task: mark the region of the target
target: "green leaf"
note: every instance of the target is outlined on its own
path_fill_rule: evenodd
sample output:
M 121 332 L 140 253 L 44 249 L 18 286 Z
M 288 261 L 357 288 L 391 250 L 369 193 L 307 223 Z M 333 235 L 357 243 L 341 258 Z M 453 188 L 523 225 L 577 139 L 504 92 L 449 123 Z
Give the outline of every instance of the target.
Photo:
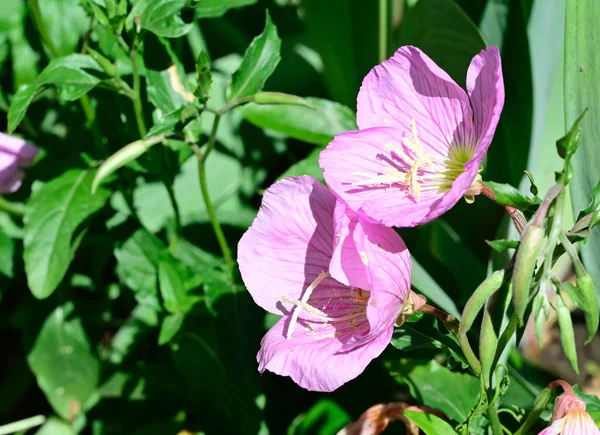
M 533 205 L 538 203 L 535 201 L 527 198 L 516 188 L 508 184 L 498 183 L 489 181 L 484 184 L 492 189 L 496 197 L 496 202 L 501 205 L 514 207 L 522 211 L 525 210 L 530 210 Z
M 201 104 L 206 104 L 210 96 L 212 80 L 212 77 L 210 69 L 210 60 L 207 52 L 203 50 L 199 55 L 196 62 L 197 82 L 197 87 L 194 94 L 198 99 Z
M 460 320 L 460 314 L 454 302 L 448 295 L 435 281 L 423 267 L 419 263 L 413 256 L 412 261 L 412 285 L 442 309 Z
M 110 348 L 109 359 L 112 364 L 120 365 L 130 355 L 135 355 L 135 349 L 145 345 L 147 336 L 153 334 L 154 330 L 158 325 L 158 316 L 156 310 L 152 307 L 139 304 L 132 311 L 130 317 L 126 320 L 113 337 Z
M 99 73 L 104 71 L 90 55 L 72 54 L 52 61 L 40 74 L 34 84 L 20 87 L 9 110 L 9 119 L 8 132 L 14 131 L 23 118 L 29 105 L 37 93 L 42 91 L 45 87 L 53 85 L 58 88 L 60 98 L 67 101 L 77 100 L 99 84 L 102 80 L 90 72 Z
M 126 20 L 126 27 L 128 31 L 134 29 L 136 16 L 140 18 L 140 24 L 142 28 L 148 30 L 157 35 L 168 38 L 178 38 L 188 33 L 192 26 L 192 23 L 185 23 L 180 16 L 181 11 L 187 4 L 189 0 L 139 0 L 135 4 L 128 16 Z
M 261 128 L 270 129 L 284 134 L 295 139 L 318 145 L 326 145 L 338 134 L 348 131 L 357 129 L 354 113 L 347 107 L 328 100 L 308 97 L 304 99 L 313 107 L 306 107 L 298 105 L 268 105 L 248 104 L 242 110 L 242 114 L 246 120 Z
M 228 97 L 228 101 L 252 95 L 261 90 L 267 80 L 274 71 L 281 58 L 280 54 L 281 40 L 277 34 L 277 30 L 270 17 L 267 10 L 265 27 L 262 33 L 253 40 L 248 47 L 245 53 L 240 66 L 233 76 Z
M 355 42 L 353 38 L 354 31 L 362 35 L 360 27 L 353 29 L 351 16 L 349 8 L 349 3 L 345 0 L 304 0 L 302 4 L 304 9 L 307 32 L 310 39 L 319 53 L 323 63 L 323 78 L 329 94 L 333 100 L 354 108 L 360 84 L 360 78 L 357 71 Z
M 172 340 L 182 327 L 185 315 L 181 313 L 177 313 L 169 315 L 164 318 L 162 323 L 158 340 L 158 345 L 163 345 L 167 343 Z
M 158 276 L 160 292 L 163 298 L 165 308 L 172 314 L 186 314 L 200 298 L 191 296 L 187 293 L 190 288 L 185 281 L 186 275 L 176 268 L 173 262 L 161 260 L 158 265 Z
M 95 194 L 91 194 L 91 187 L 95 172 L 90 170 L 72 169 L 47 183 L 34 193 L 27 205 L 24 218 L 24 255 L 25 269 L 29 286 L 34 296 L 40 300 L 50 296 L 63 279 L 78 246 L 85 232 L 84 222 L 102 208 L 111 193 L 100 188 Z
M 17 89 L 17 91 L 13 97 L 7 116 L 8 124 L 8 133 L 12 133 L 18 126 L 22 120 L 29 106 L 35 97 L 37 90 L 37 86 L 32 84 L 24 84 Z
M 600 178 L 600 155 L 597 151 L 597 146 L 600 141 L 600 113 L 596 104 L 600 99 L 600 52 L 594 42 L 587 37 L 600 23 L 600 4 L 593 0 L 568 0 L 566 10 L 565 39 L 565 125 L 572 125 L 586 107 L 591 108 L 581 122 L 582 134 L 579 150 L 572 159 L 575 175 L 571 185 L 572 198 L 575 216 L 590 203 L 588 196 Z M 584 263 L 594 282 L 600 283 L 600 262 L 597 261 L 600 256 L 600 233 L 594 232 L 582 248 L 582 255 Z
M 446 422 L 435 415 L 416 411 L 404 411 L 404 415 L 412 421 L 427 435 L 456 435 L 457 433 L 453 428 L 453 427 Z
M 401 359 L 391 363 L 388 368 L 394 377 L 401 379 L 408 384 L 411 396 L 423 405 L 438 409 L 459 423 L 466 421 L 472 408 L 478 403 L 480 384 L 478 379 L 466 373 L 453 372 L 446 367 L 442 366 L 434 360 L 426 361 Z M 452 395 L 448 394 L 449 391 L 460 391 L 460 394 Z
M 350 415 L 338 404 L 332 400 L 328 399 L 322 399 L 315 403 L 307 412 L 296 417 L 288 429 L 288 435 L 321 434 L 331 434 L 336 433 L 351 421 Z
M 195 18 L 213 18 L 221 16 L 230 9 L 235 8 L 240 8 L 249 5 L 255 4 L 258 0 L 195 0 L 196 3 L 195 8 Z
M 515 249 L 519 246 L 519 241 L 515 240 L 512 240 L 501 239 L 497 240 L 487 241 L 485 242 L 493 249 L 498 252 L 504 252 L 509 249 Z
M 69 424 L 63 421 L 53 417 L 50 417 L 44 424 L 34 435 L 75 435 L 75 432 Z
M 164 114 L 174 111 L 192 102 L 194 98 L 193 94 L 188 91 L 184 83 L 188 78 L 182 77 L 175 65 L 167 69 L 162 71 L 155 71 L 150 69 L 146 69 L 146 78 L 148 98 L 152 104 Z
M 62 55 L 66 55 L 75 51 L 80 39 L 89 28 L 89 19 L 85 11 L 81 6 L 79 0 L 44 0 L 38 2 L 42 22 L 56 51 Z
M 130 288 L 136 293 L 136 298 L 139 303 L 151 306 L 158 310 L 160 307 L 158 301 L 157 274 L 158 264 L 166 251 L 166 247 L 162 241 L 144 229 L 139 229 L 119 248 L 115 249 L 114 253 L 117 260 L 116 272 L 122 282 Z
M 496 41 L 487 41 L 492 45 L 502 46 L 502 66 L 505 90 L 505 101 L 503 110 L 494 140 L 488 151 L 488 160 L 490 164 L 486 169 L 486 178 L 515 185 L 519 185 L 527 165 L 532 136 L 533 100 L 533 90 L 532 67 L 528 36 L 528 19 L 531 7 L 530 2 L 525 2 L 521 0 L 510 0 L 503 5 L 497 2 L 501 7 L 507 5 L 507 10 L 500 10 L 496 20 L 500 20 L 500 28 L 505 29 L 502 40 Z M 551 51 L 556 52 L 556 48 L 551 46 Z
M 486 45 L 478 29 L 465 13 L 451 0 L 421 0 L 413 7 L 408 10 L 400 31 L 400 45 L 414 45 L 420 48 L 454 79 L 459 84 L 464 87 L 466 80 L 466 73 L 473 56 L 483 49 Z
M 319 156 L 323 148 L 315 148 L 308 156 L 294 164 L 278 177 L 278 180 L 282 179 L 286 177 L 308 175 L 312 176 L 322 183 L 325 183 L 323 176 L 323 170 L 319 166 Z
M 92 352 L 90 344 L 81 323 L 81 319 L 72 316 L 73 307 L 70 303 L 64 306 L 57 307 L 45 321 L 32 349 L 28 356 L 28 363 L 37 380 L 39 386 L 58 415 L 67 420 L 73 420 L 80 412 L 86 408 L 86 403 L 94 393 L 99 380 L 99 361 Z
M 14 243 L 11 237 L 0 227 L 0 272 L 11 279 L 13 276 L 13 263 L 14 247 Z
M 456 360 L 466 364 L 466 360 L 457 341 L 451 334 L 441 332 L 438 327 L 439 322 L 429 317 L 419 319 L 417 322 L 406 322 L 400 327 L 395 329 L 390 343 L 396 348 L 400 350 L 406 351 L 423 348 L 439 349 L 453 356 Z

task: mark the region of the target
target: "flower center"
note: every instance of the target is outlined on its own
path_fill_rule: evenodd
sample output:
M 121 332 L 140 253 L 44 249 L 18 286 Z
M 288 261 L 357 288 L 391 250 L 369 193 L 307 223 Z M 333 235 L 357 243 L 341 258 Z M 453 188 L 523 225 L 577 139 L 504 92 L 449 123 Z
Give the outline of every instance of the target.
M 312 283 L 305 290 L 300 300 L 298 300 L 282 296 L 282 301 L 293 305 L 291 318 L 286 335 L 286 340 L 290 339 L 296 325 L 297 325 L 300 314 L 303 310 L 321 320 L 321 323 L 346 321 L 350 321 L 349 329 L 356 327 L 356 318 L 364 315 L 364 308 L 369 300 L 370 292 L 354 287 L 348 288 L 350 295 L 340 295 L 340 299 L 344 299 L 346 303 L 349 300 L 354 306 L 358 305 L 363 307 L 351 309 L 344 314 L 333 317 L 323 311 L 308 303 L 309 300 L 314 291 L 321 282 L 329 276 L 328 272 L 322 271 Z M 322 308 L 325 309 L 326 305 L 332 301 L 332 297 L 327 297 L 327 300 Z M 333 306 L 333 311 L 339 311 Z M 306 329 L 313 330 L 308 325 Z M 322 297 L 317 297 L 316 300 L 322 299 Z
M 444 193 L 450 190 L 454 181 L 464 172 L 464 165 L 473 157 L 474 147 L 467 145 L 451 145 L 445 158 L 439 157 L 433 158 L 425 154 L 423 147 L 418 137 L 416 121 L 411 120 L 411 138 L 403 137 L 401 146 L 385 145 L 386 150 L 390 152 L 390 156 L 383 156 L 382 159 L 388 162 L 389 166 L 383 168 L 382 173 L 377 175 L 361 173 L 354 174 L 362 177 L 362 180 L 352 183 L 352 185 L 361 187 L 402 185 L 414 199 L 418 202 L 422 193 L 426 191 L 432 191 Z

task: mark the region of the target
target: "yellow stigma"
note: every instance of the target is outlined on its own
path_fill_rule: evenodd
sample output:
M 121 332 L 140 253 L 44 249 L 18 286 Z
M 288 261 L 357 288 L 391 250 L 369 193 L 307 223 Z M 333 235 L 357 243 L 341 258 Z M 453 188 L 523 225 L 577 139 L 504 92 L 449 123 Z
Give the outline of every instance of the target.
M 416 125 L 416 121 L 413 119 L 410 124 L 412 138 L 402 137 L 402 145 L 412 152 L 414 158 L 410 156 L 399 147 L 389 144 L 385 145 L 385 149 L 397 155 L 409 168 L 407 172 L 403 172 L 393 167 L 387 167 L 383 169 L 384 174 L 375 175 L 360 173 L 353 174 L 361 176 L 365 179 L 352 184 L 358 186 L 389 185 L 390 188 L 395 182 L 404 185 L 418 202 L 421 193 L 421 189 L 418 171 L 423 168 L 431 166 L 432 161 L 424 152 L 418 137 Z

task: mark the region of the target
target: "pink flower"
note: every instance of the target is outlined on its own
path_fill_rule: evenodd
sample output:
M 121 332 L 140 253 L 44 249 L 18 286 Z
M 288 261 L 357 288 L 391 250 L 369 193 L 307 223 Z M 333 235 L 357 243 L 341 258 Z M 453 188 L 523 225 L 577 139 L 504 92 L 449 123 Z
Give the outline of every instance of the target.
M 271 186 L 266 192 L 258 215 L 238 245 L 238 260 L 242 277 L 255 302 L 269 312 L 284 316 L 265 334 L 257 357 L 260 373 L 268 370 L 280 375 L 289 376 L 303 388 L 318 391 L 332 391 L 360 374 L 370 362 L 380 354 L 389 343 L 396 320 L 404 313 L 405 301 L 410 301 L 411 262 L 409 253 L 401 238 L 390 228 L 364 221 L 338 201 L 331 191 L 310 176 L 287 178 Z
M 449 210 L 465 195 L 469 197 L 478 192 L 469 188 L 479 181 L 480 167 L 494 134 L 504 102 L 504 91 L 499 52 L 496 47 L 488 47 L 473 58 L 467 73 L 467 93 L 417 47 L 405 46 L 397 51 L 393 57 L 372 69 L 364 80 L 358 96 L 357 122 L 360 130 L 338 135 L 320 155 L 320 164 L 329 187 L 353 210 L 387 226 L 410 227 L 428 222 Z
M 599 435 L 600 431 L 592 418 L 586 411 L 586 405 L 584 401 L 573 395 L 569 394 L 565 394 L 557 397 L 555 407 L 552 418 L 552 424 L 538 435 Z
M 31 166 L 33 160 L 40 150 L 23 139 L 0 133 L 0 194 L 12 193 L 20 188 L 24 175 L 23 169 Z

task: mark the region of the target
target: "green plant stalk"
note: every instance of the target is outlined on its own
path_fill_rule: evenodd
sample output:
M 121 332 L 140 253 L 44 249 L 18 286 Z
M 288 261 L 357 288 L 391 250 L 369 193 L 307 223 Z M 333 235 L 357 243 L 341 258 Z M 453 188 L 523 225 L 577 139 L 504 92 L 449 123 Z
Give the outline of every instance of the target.
M 388 31 L 388 0 L 379 0 L 379 57 L 380 63 L 387 59 L 387 53 Z
M 11 202 L 0 196 L 0 211 L 3 211 L 13 216 L 20 217 L 24 217 L 24 208 L 23 204 Z
M 48 49 L 51 53 L 53 57 L 61 57 L 62 53 L 56 47 L 48 34 L 43 22 L 39 5 L 38 0 L 29 0 L 29 4 L 33 18 L 34 22 L 41 37 L 44 43 Z
M 494 435 L 503 435 L 503 431 L 502 426 L 499 419 L 497 410 L 493 404 L 487 408 L 486 414 L 490 423 L 490 426 Z M 489 395 L 487 400 L 490 400 Z
M 6 435 L 15 433 L 19 432 L 23 432 L 35 427 L 42 425 L 46 421 L 46 417 L 43 415 L 39 415 L 32 417 L 28 418 L 4 425 L 0 426 L 0 435 Z
M 147 129 L 143 115 L 143 109 L 141 101 L 141 83 L 139 69 L 137 59 L 138 50 L 137 49 L 138 43 L 135 41 L 130 52 L 130 56 L 132 64 L 133 84 L 133 90 L 132 99 L 135 116 L 139 134 L 142 139 L 147 135 Z M 165 172 L 162 167 L 162 164 L 158 158 L 156 161 L 160 177 L 167 191 L 170 202 L 174 211 L 176 230 L 176 236 L 174 240 L 174 244 L 178 239 L 182 228 L 180 211 L 175 196 L 172 183 L 167 180 L 164 175 Z
M 231 276 L 233 275 L 234 263 L 230 248 L 217 218 L 216 213 L 210 198 L 206 177 L 206 169 L 205 164 L 209 155 L 215 146 L 217 132 L 221 116 L 217 114 L 214 120 L 212 130 L 208 140 L 207 148 L 204 152 L 198 155 L 199 180 L 202 196 L 215 234 L 227 265 L 228 270 Z
M 545 254 L 543 269 L 542 283 L 546 282 L 551 279 L 553 260 L 553 254 L 558 242 L 559 237 L 562 231 L 562 217 L 564 209 L 565 197 L 564 188 L 556 197 L 554 209 L 554 215 L 552 219 L 552 225 L 548 237 L 547 246 Z

